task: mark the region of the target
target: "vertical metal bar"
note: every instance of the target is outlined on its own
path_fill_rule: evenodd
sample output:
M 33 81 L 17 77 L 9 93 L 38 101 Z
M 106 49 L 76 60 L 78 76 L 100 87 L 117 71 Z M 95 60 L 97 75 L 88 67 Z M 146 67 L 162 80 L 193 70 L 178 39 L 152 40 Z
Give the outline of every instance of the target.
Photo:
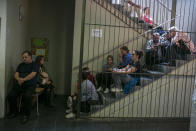
M 185 113 L 185 106 L 186 96 L 187 88 L 189 88 L 187 84 L 187 80 L 188 81 L 187 79 L 191 79 L 189 78 L 191 77 L 187 78 L 188 73 L 189 75 L 189 70 L 187 65 L 187 69 L 186 80 L 185 87 L 184 100 L 183 113 L 183 117 Z M 190 19 L 190 12 L 192 1 L 190 1 L 188 13 L 188 19 Z M 189 22 L 190 23 L 188 20 L 187 31 L 188 33 L 189 31 L 189 24 L 190 26 Z M 185 6 L 184 8 L 186 8 Z M 187 14 L 187 13 L 186 12 L 186 14 Z M 187 33 L 187 35 L 188 35 L 188 34 Z M 191 75 L 192 75 L 192 74 L 191 73 Z
M 175 19 L 174 19 L 176 16 L 176 10 L 177 4 L 177 0 L 172 0 L 172 10 L 171 19 L 173 19 L 171 22 L 171 27 L 174 26 L 175 26 Z
M 192 32 L 193 28 L 193 20 L 195 8 L 195 3 L 196 1 L 194 0 L 193 5 L 192 11 L 191 24 L 191 30 L 190 31 Z M 188 109 L 189 113 L 188 111 L 189 116 L 191 112 L 190 110 L 192 109 L 192 105 L 191 100 L 192 102 L 192 96 L 190 95 L 189 101 L 190 99 L 188 106 L 189 104 L 188 108 L 189 106 L 189 111 Z M 190 88 L 190 92 L 194 90 L 194 86 L 195 82 L 194 84 L 195 78 L 195 76 L 192 78 L 193 83 L 194 83 L 192 87 Z M 192 71 L 196 70 L 195 69 L 195 61 L 192 65 Z M 191 33 L 190 38 L 191 38 L 192 34 L 195 35 L 196 33 L 195 33 Z M 193 74 L 194 76 L 195 74 L 196 73 Z
M 82 8 L 82 12 L 81 25 L 81 30 L 80 45 L 80 53 L 79 68 L 79 81 L 78 92 L 77 103 L 78 101 L 77 108 L 77 113 L 76 117 L 79 118 L 80 118 L 80 114 L 81 100 L 81 88 L 82 78 L 81 80 L 82 76 L 81 78 L 82 74 L 82 72 L 83 58 L 84 41 L 85 25 L 85 21 L 86 5 L 86 0 L 83 0 Z
M 104 38 L 103 49 L 103 54 L 105 54 L 105 50 L 106 40 L 106 26 L 104 26 L 104 32 L 103 30 L 104 34 Z M 107 10 L 105 10 L 105 19 L 104 24 L 106 25 L 107 24 L 106 20 L 107 16 L 106 17 Z M 105 117 L 105 108 L 103 109 L 104 111 L 104 116 L 102 117 Z M 103 62 L 104 64 L 104 59 L 105 55 L 103 55 Z M 104 2 L 106 2 L 107 6 L 108 4 L 109 3 L 104 0 Z M 106 103 L 106 99 L 104 99 L 105 103 L 104 101 L 103 104 Z M 106 83 L 106 85 L 107 85 L 107 84 Z M 100 110 L 100 112 L 101 112 L 101 111 Z

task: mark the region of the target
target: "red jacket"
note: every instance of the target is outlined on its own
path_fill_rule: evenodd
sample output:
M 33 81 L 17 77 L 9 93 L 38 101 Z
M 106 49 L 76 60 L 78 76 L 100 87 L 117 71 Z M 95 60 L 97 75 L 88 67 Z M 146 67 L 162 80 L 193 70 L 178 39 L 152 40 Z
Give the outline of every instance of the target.
M 95 85 L 96 88 L 96 82 L 93 75 L 91 74 L 89 74 L 88 79 L 89 80 Z

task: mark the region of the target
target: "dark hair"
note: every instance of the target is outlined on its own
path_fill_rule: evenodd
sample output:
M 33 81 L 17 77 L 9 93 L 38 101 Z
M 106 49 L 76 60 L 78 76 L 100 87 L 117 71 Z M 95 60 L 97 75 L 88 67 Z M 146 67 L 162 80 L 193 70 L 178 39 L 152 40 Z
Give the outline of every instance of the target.
M 86 72 L 89 76 L 90 74 L 89 67 L 84 67 L 82 70 L 82 72 Z
M 82 72 L 82 80 L 87 80 L 89 75 L 89 73 L 87 72 Z
M 145 7 L 143 10 L 144 12 L 149 8 L 151 7 Z
M 30 56 L 32 59 L 32 53 L 31 52 L 26 50 L 27 51 L 22 52 L 22 56 L 23 55 L 27 53 L 29 57 Z
M 82 70 L 84 72 L 89 72 L 89 67 L 83 67 Z
M 45 57 L 41 55 L 40 55 L 36 57 L 35 62 L 37 65 L 41 66 L 40 61 Z
M 113 56 L 112 55 L 108 55 L 107 57 L 107 61 L 110 57 L 111 58 L 113 62 Z
M 136 55 L 137 55 L 139 59 L 142 57 L 143 57 L 143 51 L 135 50 L 134 50 Z
M 119 49 L 125 50 L 128 54 L 129 50 L 127 46 L 124 46 Z

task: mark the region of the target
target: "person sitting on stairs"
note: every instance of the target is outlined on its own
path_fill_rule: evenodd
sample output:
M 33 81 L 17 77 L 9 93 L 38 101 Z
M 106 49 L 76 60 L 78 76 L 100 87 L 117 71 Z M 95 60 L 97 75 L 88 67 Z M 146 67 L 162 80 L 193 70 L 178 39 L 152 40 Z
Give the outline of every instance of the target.
M 88 102 L 92 100 L 94 101 L 98 101 L 99 99 L 99 97 L 94 85 L 93 84 L 89 79 L 88 81 L 88 74 L 89 76 L 88 72 L 82 72 L 82 76 L 81 91 L 81 99 L 80 97 L 81 103 L 81 112 L 86 112 L 87 114 L 90 110 L 90 106 Z M 75 117 L 75 113 L 77 113 L 77 103 L 79 98 L 78 97 L 79 92 L 78 91 L 78 84 L 79 84 L 77 81 L 74 91 L 73 100 L 71 109 L 67 110 L 66 113 L 69 113 L 64 117 L 68 118 L 72 118 Z
M 116 67 L 116 66 L 113 61 L 113 56 L 109 55 L 107 57 L 107 63 L 103 66 L 103 70 L 102 73 L 98 73 L 96 76 L 97 83 L 98 85 L 96 86 L 100 87 L 96 90 L 99 91 L 105 90 L 104 91 L 104 93 L 109 93 L 110 87 L 111 86 L 113 82 L 112 77 L 112 69 Z
M 120 59 L 120 63 L 118 67 L 119 68 L 123 68 L 127 66 L 132 60 L 132 57 L 130 53 L 129 54 L 129 50 L 127 46 L 124 46 L 120 48 L 120 54 L 119 55 Z
M 87 72 L 88 76 L 88 80 L 90 80 L 94 85 L 96 88 L 96 82 L 94 77 L 89 68 L 90 67 L 86 67 L 82 68 L 83 73 L 84 72 Z
M 162 47 L 160 39 L 160 37 L 159 33 L 155 33 L 154 32 L 153 37 L 151 40 L 147 41 L 146 48 L 146 64 L 147 66 L 151 66 L 155 64 L 158 64 L 162 62 Z
M 142 70 L 142 66 L 140 62 L 141 57 L 142 59 L 143 53 L 142 51 L 134 50 L 132 55 L 133 57 L 133 61 L 128 65 L 124 68 L 123 67 L 120 71 L 118 70 L 113 70 L 113 74 L 114 74 L 113 76 L 115 88 L 111 89 L 112 92 L 118 92 L 122 90 L 122 86 L 123 84 L 125 85 L 124 88 L 124 94 L 126 94 L 130 93 L 131 89 L 139 82 L 140 78 L 140 74 Z

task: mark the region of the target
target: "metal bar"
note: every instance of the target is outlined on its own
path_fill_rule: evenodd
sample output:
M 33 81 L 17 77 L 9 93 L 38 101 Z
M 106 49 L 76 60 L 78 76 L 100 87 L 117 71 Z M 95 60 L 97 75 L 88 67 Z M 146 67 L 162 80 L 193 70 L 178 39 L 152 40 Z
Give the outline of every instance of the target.
M 77 118 L 80 118 L 80 114 L 81 100 L 81 88 L 82 78 L 81 80 L 82 76 L 82 72 L 83 60 L 84 46 L 84 42 L 85 26 L 85 22 L 86 6 L 86 0 L 83 0 L 82 11 L 81 27 L 81 31 L 80 44 L 80 53 L 79 68 L 79 79 L 78 84 L 79 82 L 78 88 L 78 92 L 77 103 L 78 101 L 77 106 Z
M 177 0 L 172 0 L 172 10 L 171 19 L 175 18 L 176 16 L 176 10 L 177 4 Z M 171 21 L 171 27 L 174 26 L 175 26 L 175 19 Z

